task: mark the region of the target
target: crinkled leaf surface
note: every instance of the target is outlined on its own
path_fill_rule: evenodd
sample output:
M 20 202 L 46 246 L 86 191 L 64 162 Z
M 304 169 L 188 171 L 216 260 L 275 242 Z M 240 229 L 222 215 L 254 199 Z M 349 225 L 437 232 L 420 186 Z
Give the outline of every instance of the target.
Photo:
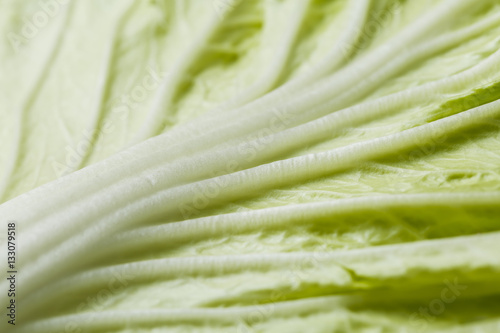
M 500 3 L 496 0 L 125 0 L 18 1 L 0 0 L 0 151 L 0 203 L 2 267 L 7 264 L 7 223 L 16 223 L 16 326 L 1 321 L 3 332 L 500 332 Z M 9 303 L 7 279 L 0 283 L 2 307 Z

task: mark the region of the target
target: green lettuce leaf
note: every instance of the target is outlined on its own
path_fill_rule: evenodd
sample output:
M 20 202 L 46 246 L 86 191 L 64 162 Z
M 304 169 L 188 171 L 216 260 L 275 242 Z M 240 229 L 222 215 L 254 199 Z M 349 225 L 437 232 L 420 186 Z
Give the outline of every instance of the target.
M 0 0 L 0 86 L 0 217 L 4 226 L 0 239 L 5 277 L 0 284 L 0 298 L 4 313 L 0 328 L 8 332 L 500 332 L 500 3 L 496 0 L 150 0 L 64 0 L 20 1 Z

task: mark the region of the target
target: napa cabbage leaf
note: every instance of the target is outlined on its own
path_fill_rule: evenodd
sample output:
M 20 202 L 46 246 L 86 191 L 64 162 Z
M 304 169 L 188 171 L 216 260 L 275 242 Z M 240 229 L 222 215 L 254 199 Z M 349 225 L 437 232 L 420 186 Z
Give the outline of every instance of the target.
M 496 0 L 188 0 L 85 0 L 0 1 L 0 72 L 0 203 L 2 267 L 6 274 L 0 285 L 4 332 L 500 332 L 500 32 L 500 3 Z

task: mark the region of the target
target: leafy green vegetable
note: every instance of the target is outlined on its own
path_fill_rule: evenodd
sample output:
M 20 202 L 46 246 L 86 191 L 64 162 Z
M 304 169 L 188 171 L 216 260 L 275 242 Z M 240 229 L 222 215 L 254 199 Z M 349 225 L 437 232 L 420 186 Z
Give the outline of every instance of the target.
M 242 0 L 126 0 L 72 0 L 16 1 L 0 0 L 0 29 L 2 33 L 0 91 L 0 216 L 5 227 L 0 234 L 0 247 L 7 279 L 0 282 L 0 300 L 6 310 L 0 326 L 5 332 L 500 332 L 500 41 L 500 3 L 496 0 Z
M 464 111 L 489 103 L 493 102 L 500 99 L 500 81 L 487 87 L 475 89 L 470 95 L 450 100 L 445 102 L 435 111 L 433 116 L 426 120 L 430 122 L 446 117 L 453 115 L 460 112 Z

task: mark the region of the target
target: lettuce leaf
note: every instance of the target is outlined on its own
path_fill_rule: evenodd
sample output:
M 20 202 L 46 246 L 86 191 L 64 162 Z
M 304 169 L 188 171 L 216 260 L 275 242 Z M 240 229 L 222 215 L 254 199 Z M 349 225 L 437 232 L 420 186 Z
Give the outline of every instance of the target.
M 500 74 L 500 4 L 495 0 L 376 0 L 193 0 L 185 1 L 163 0 L 75 0 L 15 1 L 0 0 L 0 29 L 4 37 L 0 51 L 0 151 L 0 215 L 5 231 L 0 234 L 0 247 L 8 273 L 0 284 L 2 306 L 8 307 L 0 327 L 17 332 L 500 332 Z

